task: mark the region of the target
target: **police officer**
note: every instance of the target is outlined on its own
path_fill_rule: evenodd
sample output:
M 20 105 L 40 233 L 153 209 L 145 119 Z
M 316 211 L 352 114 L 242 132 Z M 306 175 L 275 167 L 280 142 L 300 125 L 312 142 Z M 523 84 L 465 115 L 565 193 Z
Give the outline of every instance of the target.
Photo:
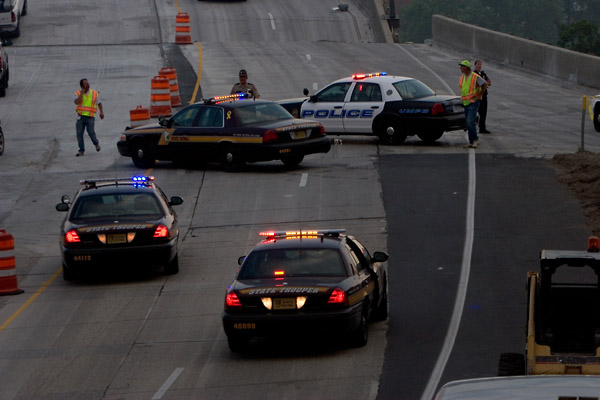
M 76 106 L 76 110 L 78 117 L 76 124 L 76 133 L 79 150 L 76 156 L 83 156 L 85 151 L 84 140 L 84 130 L 86 129 L 97 151 L 100 151 L 100 146 L 94 129 L 95 123 L 95 116 L 98 111 L 101 119 L 104 118 L 103 108 L 100 100 L 98 96 L 98 91 L 91 89 L 87 79 L 80 79 L 80 90 L 76 92 L 74 102 Z
M 247 82 L 247 73 L 245 69 L 239 70 L 239 82 L 233 85 L 231 90 L 231 94 L 242 93 L 248 94 L 256 99 L 260 98 L 260 95 L 255 85 L 251 83 Z
M 490 134 L 491 132 L 487 130 L 486 125 L 486 121 L 488 105 L 488 90 L 485 90 L 483 93 L 478 112 L 480 117 L 479 122 L 479 133 Z M 482 69 L 482 60 L 475 60 L 475 68 L 474 72 L 483 78 L 486 82 L 488 87 L 491 86 L 491 81 L 488 77 L 486 73 Z

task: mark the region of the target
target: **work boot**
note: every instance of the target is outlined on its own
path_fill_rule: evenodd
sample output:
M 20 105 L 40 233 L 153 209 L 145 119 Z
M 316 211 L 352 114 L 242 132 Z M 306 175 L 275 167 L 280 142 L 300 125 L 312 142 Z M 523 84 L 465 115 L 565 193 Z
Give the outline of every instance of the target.
M 96 151 L 98 151 L 98 153 L 101 149 L 100 145 L 98 144 L 100 143 L 96 144 L 95 145 Z
M 84 155 L 84 151 L 78 151 L 78 154 L 77 152 L 76 157 L 82 156 Z

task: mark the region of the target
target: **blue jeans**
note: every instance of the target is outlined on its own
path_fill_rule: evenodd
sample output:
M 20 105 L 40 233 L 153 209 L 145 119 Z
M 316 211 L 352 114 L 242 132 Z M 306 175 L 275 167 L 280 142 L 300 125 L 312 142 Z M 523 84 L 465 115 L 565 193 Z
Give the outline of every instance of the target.
M 83 152 L 85 151 L 84 140 L 84 131 L 87 127 L 87 131 L 94 145 L 96 145 L 100 142 L 98 142 L 94 128 L 95 124 L 95 118 L 87 116 L 79 116 L 76 123 L 76 133 L 79 149 L 79 151 Z
M 468 133 L 469 143 L 473 144 L 472 143 L 478 139 L 476 121 L 477 114 L 479 107 L 481 101 L 478 100 L 465 106 L 464 107 L 465 113 L 466 125 Z

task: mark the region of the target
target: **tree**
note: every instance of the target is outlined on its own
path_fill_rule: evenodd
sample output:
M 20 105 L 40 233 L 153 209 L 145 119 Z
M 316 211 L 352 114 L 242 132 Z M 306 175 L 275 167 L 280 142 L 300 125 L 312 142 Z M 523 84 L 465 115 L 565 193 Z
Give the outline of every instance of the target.
M 581 20 L 568 25 L 561 25 L 559 39 L 557 45 L 576 51 L 600 56 L 600 28 L 595 23 L 585 20 Z

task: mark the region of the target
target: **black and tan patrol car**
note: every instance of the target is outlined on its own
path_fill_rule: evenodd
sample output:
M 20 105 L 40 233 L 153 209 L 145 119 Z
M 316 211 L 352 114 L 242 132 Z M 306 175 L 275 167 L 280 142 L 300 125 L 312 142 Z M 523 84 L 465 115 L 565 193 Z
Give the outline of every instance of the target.
M 372 318 L 376 320 L 386 320 L 388 315 L 386 253 L 378 251 L 371 255 L 357 239 L 344 233 L 344 229 L 328 230 L 273 232 L 261 232 L 265 239 L 256 245 L 248 255 L 237 260 L 242 265 L 236 278 L 227 290 L 222 321 L 231 351 L 243 351 L 252 337 L 267 336 L 287 337 L 300 334 L 340 340 L 347 338 L 352 346 L 364 346 L 368 339 L 368 321 Z
M 61 227 L 59 240 L 62 257 L 64 279 L 69 280 L 94 268 L 106 268 L 113 265 L 122 265 L 126 267 L 140 267 L 163 266 L 166 274 L 174 274 L 179 271 L 177 247 L 179 234 L 179 229 L 176 214 L 172 207 L 183 203 L 182 197 L 174 196 L 169 199 L 153 181 L 153 177 L 135 176 L 131 178 L 120 178 L 85 180 L 79 182 L 84 186 L 77 193 L 72 202 L 67 195 L 63 196 L 61 203 L 57 204 L 56 209 L 67 213 Z
M 120 155 L 132 158 L 133 163 L 139 168 L 148 168 L 153 166 L 156 160 L 179 161 L 186 163 L 220 162 L 227 171 L 239 170 L 248 162 L 280 160 L 287 166 L 298 166 L 306 155 L 316 153 L 327 153 L 331 146 L 322 124 L 314 121 L 296 119 L 278 104 L 270 101 L 245 99 L 243 94 L 213 98 L 187 106 L 168 119 L 160 119 L 158 124 L 152 124 L 125 130 L 117 144 Z

